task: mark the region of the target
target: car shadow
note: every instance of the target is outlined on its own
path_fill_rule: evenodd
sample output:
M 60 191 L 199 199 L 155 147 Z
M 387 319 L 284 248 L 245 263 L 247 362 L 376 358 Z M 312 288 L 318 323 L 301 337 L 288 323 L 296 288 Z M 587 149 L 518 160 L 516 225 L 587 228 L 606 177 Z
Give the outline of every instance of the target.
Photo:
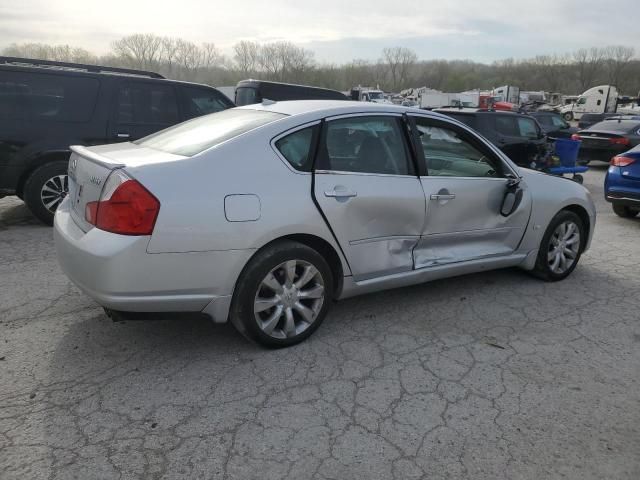
M 32 225 L 39 226 L 44 226 L 44 224 L 34 216 L 27 207 L 26 204 L 16 197 L 6 197 L 0 200 L 0 204 L 5 208 L 0 208 L 0 229 L 7 228 L 13 226 L 28 226 Z

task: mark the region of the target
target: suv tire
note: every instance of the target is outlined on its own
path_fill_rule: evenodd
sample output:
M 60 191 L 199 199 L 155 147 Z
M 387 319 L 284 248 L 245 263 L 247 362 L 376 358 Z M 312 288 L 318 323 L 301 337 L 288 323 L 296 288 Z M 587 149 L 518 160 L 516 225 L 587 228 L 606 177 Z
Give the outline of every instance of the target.
M 56 208 L 66 196 L 68 192 L 68 181 L 67 177 L 68 161 L 61 160 L 47 163 L 35 169 L 26 180 L 23 193 L 24 201 L 32 213 L 43 222 L 49 225 L 53 225 L 53 220 Z
M 637 216 L 639 212 L 636 210 L 634 210 L 627 206 L 614 203 L 612 203 L 612 208 L 615 214 L 623 218 L 633 218 Z

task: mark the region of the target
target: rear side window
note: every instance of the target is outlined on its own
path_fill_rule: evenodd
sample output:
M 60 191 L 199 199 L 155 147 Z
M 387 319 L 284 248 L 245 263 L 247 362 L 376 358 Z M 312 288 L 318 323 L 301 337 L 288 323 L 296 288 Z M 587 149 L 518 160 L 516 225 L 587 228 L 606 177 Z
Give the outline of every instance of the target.
M 452 118 L 461 122 L 472 128 L 476 128 L 476 118 L 474 115 L 462 114 L 452 114 L 446 111 L 446 115 L 451 117 Z
M 241 106 L 259 103 L 261 102 L 257 89 L 252 87 L 240 87 L 236 89 L 236 105 Z
M 85 122 L 90 119 L 95 107 L 100 84 L 98 79 L 50 74 L 23 72 L 0 71 L 0 119 L 72 122 Z
M 169 125 L 179 122 L 178 107 L 174 88 L 170 85 L 137 82 L 120 85 L 117 96 L 117 123 L 122 124 L 136 124 Z
M 311 157 L 314 134 L 317 130 L 317 125 L 299 130 L 277 140 L 274 145 L 291 166 L 298 170 L 307 172 L 311 171 L 312 163 L 312 157 Z
M 187 121 L 146 137 L 134 142 L 139 145 L 183 156 L 193 156 L 207 149 L 237 136 L 286 116 L 280 113 L 265 111 L 245 109 L 230 109 L 200 117 Z
M 233 106 L 221 93 L 211 89 L 192 87 L 181 87 L 184 101 L 184 115 L 188 119 L 224 110 Z

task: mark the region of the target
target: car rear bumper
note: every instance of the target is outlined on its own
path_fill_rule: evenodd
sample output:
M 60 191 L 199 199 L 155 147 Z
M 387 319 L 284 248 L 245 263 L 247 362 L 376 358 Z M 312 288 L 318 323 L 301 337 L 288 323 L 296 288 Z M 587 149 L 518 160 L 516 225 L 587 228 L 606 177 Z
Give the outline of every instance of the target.
M 59 263 L 71 281 L 103 307 L 114 310 L 128 312 L 203 312 L 209 314 L 217 322 L 226 322 L 232 293 L 238 275 L 254 250 L 235 250 L 177 253 L 146 253 L 149 236 L 128 236 L 115 234 L 94 228 L 85 233 L 77 225 L 70 215 L 68 200 L 58 207 L 54 223 L 54 238 Z
M 640 207 L 640 180 L 622 174 L 624 173 L 620 167 L 610 166 L 605 177 L 605 199 L 609 202 L 622 205 Z

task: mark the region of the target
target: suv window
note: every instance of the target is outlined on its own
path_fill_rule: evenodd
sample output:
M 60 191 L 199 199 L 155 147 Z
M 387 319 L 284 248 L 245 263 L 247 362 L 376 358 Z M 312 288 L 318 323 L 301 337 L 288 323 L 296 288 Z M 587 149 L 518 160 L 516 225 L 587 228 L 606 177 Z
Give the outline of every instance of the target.
M 498 165 L 494 165 L 495 160 L 487 156 L 470 143 L 453 129 L 432 125 L 425 119 L 416 118 L 416 126 L 419 132 L 429 176 L 478 177 L 500 177 Z
M 139 145 L 183 156 L 192 156 L 223 142 L 266 124 L 282 118 L 287 115 L 274 112 L 245 109 L 228 109 L 217 113 L 200 117 L 184 122 L 148 136 L 134 142 Z
M 276 147 L 291 166 L 298 170 L 307 172 L 311 171 L 312 162 L 311 153 L 311 149 L 314 132 L 318 126 L 313 126 L 299 130 L 279 139 L 275 143 Z
M 538 128 L 535 121 L 529 118 L 517 117 L 517 121 L 519 133 L 519 136 L 527 138 L 538 138 Z
M 187 119 L 193 118 L 207 114 L 214 113 L 231 107 L 230 103 L 223 98 L 221 94 L 214 90 L 194 87 L 181 87 L 184 98 L 184 114 Z
M 124 84 L 120 86 L 117 97 L 117 124 L 152 124 L 167 125 L 179 122 L 178 107 L 174 87 L 166 85 L 138 82 Z
M 551 116 L 551 119 L 554 126 L 561 128 L 568 128 L 569 126 L 570 125 L 559 116 L 555 116 Z
M 335 120 L 327 122 L 327 128 L 323 154 L 321 158 L 321 168 L 329 170 L 364 173 L 406 175 L 413 174 L 413 170 L 398 117 L 382 116 L 363 116 Z
M 546 115 L 539 115 L 535 117 L 538 122 L 542 125 L 549 126 L 553 125 L 555 117 Z
M 496 131 L 501 134 L 507 136 L 519 136 L 520 134 L 516 118 L 510 115 L 499 115 L 495 117 Z
M 29 120 L 48 120 L 52 121 L 85 122 L 89 120 L 94 110 L 100 83 L 97 79 L 49 74 L 8 71 L 0 71 L 0 118 Z

